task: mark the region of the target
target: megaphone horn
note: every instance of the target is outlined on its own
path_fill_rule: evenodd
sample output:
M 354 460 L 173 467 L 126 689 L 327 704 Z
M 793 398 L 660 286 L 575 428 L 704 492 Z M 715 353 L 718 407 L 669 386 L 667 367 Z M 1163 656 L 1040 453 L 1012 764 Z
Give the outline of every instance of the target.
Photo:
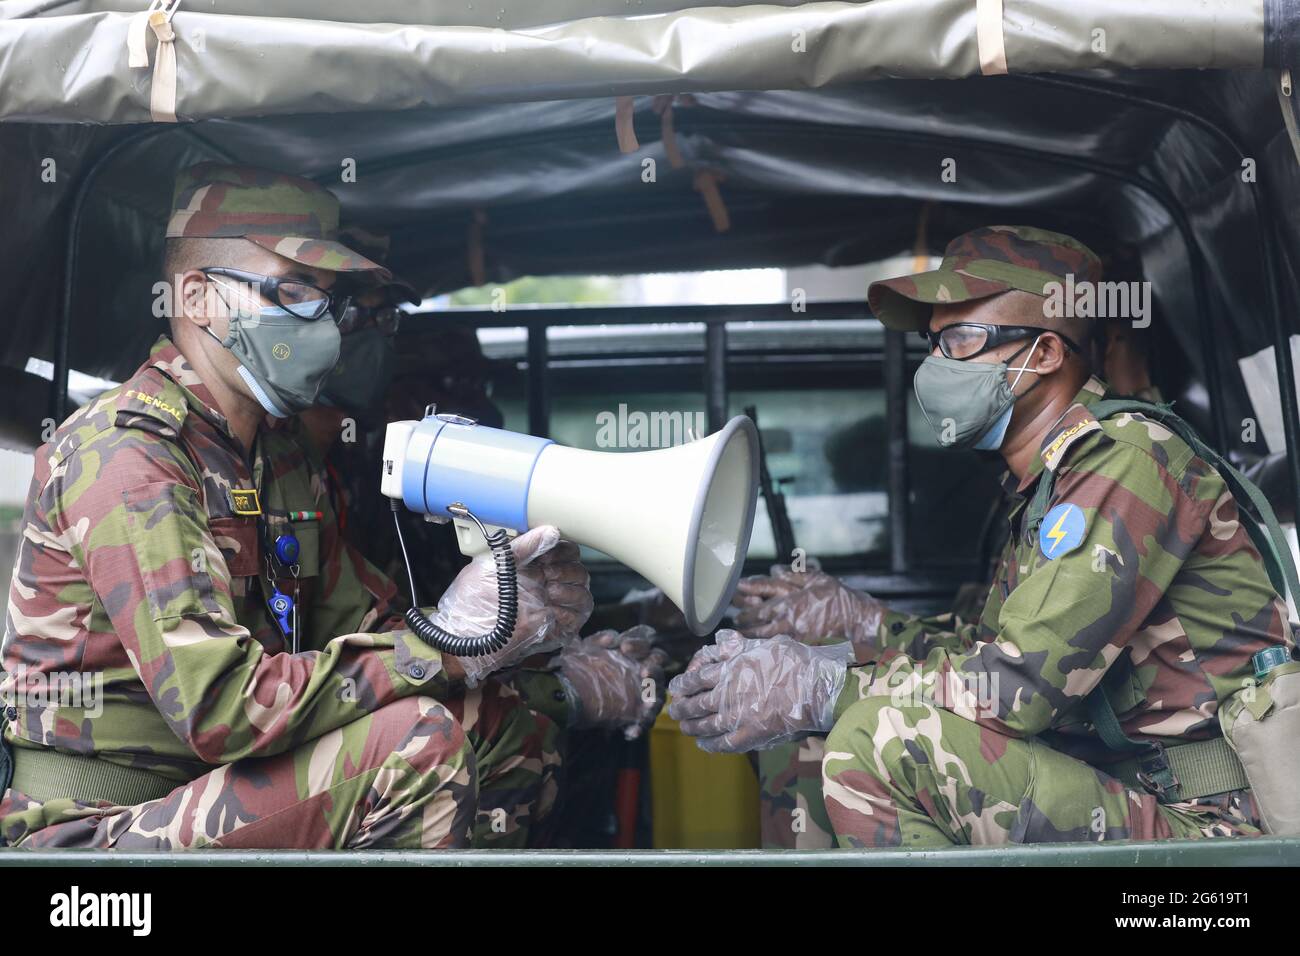
M 751 419 L 737 415 L 715 434 L 675 447 L 630 453 L 595 452 L 566 447 L 545 439 L 487 427 L 460 416 L 436 414 L 419 421 L 392 422 L 388 425 L 383 456 L 382 491 L 416 512 L 455 520 L 463 551 L 470 553 L 482 535 L 476 525 L 466 520 L 466 511 L 490 530 L 505 529 L 518 532 L 547 523 L 558 527 L 564 537 L 600 551 L 635 570 L 663 591 L 683 613 L 691 631 L 700 636 L 712 631 L 722 617 L 740 576 L 752 530 L 758 490 L 758 434 Z

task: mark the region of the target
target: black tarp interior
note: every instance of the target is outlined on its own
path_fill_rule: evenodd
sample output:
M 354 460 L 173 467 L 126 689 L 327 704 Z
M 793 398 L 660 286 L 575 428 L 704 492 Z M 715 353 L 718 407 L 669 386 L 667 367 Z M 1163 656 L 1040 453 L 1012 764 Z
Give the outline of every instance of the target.
M 768 265 L 853 265 L 911 249 L 925 208 L 927 246 L 937 255 L 951 236 L 978 223 L 1023 222 L 1071 232 L 1097 249 L 1120 277 L 1150 279 L 1156 306 L 1155 336 L 1188 385 L 1205 381 L 1204 360 L 1218 362 L 1225 421 L 1251 414 L 1235 359 L 1271 344 L 1259 251 L 1262 236 L 1278 244 L 1283 313 L 1294 332 L 1300 239 L 1291 209 L 1300 198 L 1300 172 L 1282 124 L 1272 73 L 1203 71 L 880 81 L 825 90 L 696 94 L 673 105 L 673 121 L 684 167 L 671 168 L 650 97 L 636 99 L 637 152 L 619 153 L 612 98 L 332 115 L 303 115 L 136 126 L 0 124 L 0 206 L 7 222 L 0 236 L 0 294 L 9 307 L 0 361 L 11 371 L 53 354 L 75 196 L 96 163 L 100 173 L 87 193 L 76 245 L 70 366 L 84 372 L 118 379 L 136 366 L 161 325 L 151 311 L 172 176 L 186 164 L 211 157 L 253 163 L 313 177 L 338 194 L 348 220 L 393 233 L 392 266 L 431 293 L 468 286 L 471 222 L 480 213 L 487 282 L 503 282 L 522 275 L 639 273 Z M 717 234 L 694 182 L 701 170 L 717 174 L 732 227 Z M 1213 325 L 1214 355 L 1204 355 L 1192 263 L 1202 262 L 1203 307 Z M 1257 176 L 1243 176 L 1243 158 L 1201 121 L 1216 125 L 1239 145 Z M 1196 248 L 1189 249 L 1169 207 L 1186 216 Z M 1172 114 L 1138 99 L 1163 102 L 1202 119 Z M 955 160 L 955 182 L 941 176 L 944 160 Z M 643 181 L 646 159 L 655 160 L 655 182 Z

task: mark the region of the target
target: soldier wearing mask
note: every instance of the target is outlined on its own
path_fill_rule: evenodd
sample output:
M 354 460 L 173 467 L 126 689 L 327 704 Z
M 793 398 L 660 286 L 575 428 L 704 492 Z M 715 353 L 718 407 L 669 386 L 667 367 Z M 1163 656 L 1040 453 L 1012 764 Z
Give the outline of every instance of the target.
M 324 488 L 300 481 L 302 448 L 263 424 L 308 408 L 340 354 L 337 323 L 355 290 L 387 280 L 387 270 L 336 241 L 338 202 L 310 181 L 247 167 L 201 164 L 179 175 L 167 235 L 166 275 L 175 288 L 169 330 L 132 378 L 75 412 L 40 451 L 24 520 L 26 531 L 11 589 L 4 653 L 4 738 L 12 749 L 12 777 L 0 800 L 0 833 L 11 846 L 194 848 L 462 847 L 485 823 L 524 835 L 551 787 L 540 733 L 527 709 L 483 692 L 491 673 L 560 629 L 578 629 L 592 605 L 584 571 L 553 528 L 537 528 L 514 541 L 521 596 L 518 623 L 506 649 L 487 658 L 455 658 L 428 647 L 394 617 L 372 570 L 336 537 L 321 532 L 333 519 Z M 466 568 L 440 600 L 435 619 L 452 630 L 480 633 L 496 613 L 492 571 L 476 564 Z M 478 818 L 481 783 L 499 770 L 492 762 L 528 770 L 489 822 Z M 482 732 L 472 737 L 461 718 L 472 708 Z M 502 739 L 524 742 L 522 752 L 495 746 Z M 68 673 L 78 678 L 75 695 L 64 694 Z
M 323 535 L 338 535 L 384 571 L 367 564 L 368 576 L 385 600 L 405 603 L 409 595 L 399 596 L 399 583 L 408 580 L 403 557 L 396 544 L 388 500 L 379 493 L 377 480 L 385 421 L 422 417 L 428 404 L 501 427 L 501 415 L 487 395 L 486 375 L 490 368 L 472 328 L 426 317 L 427 332 L 405 339 L 400 353 L 395 343 L 401 323 L 400 301 L 419 302 L 419 295 L 410 283 L 395 277 L 359 293 L 339 323 L 342 341 L 340 360 L 323 384 L 316 404 L 299 415 L 316 451 L 305 464 L 315 470 L 317 483 L 327 485 L 337 522 L 320 528 Z M 548 782 L 561 761 L 561 729 L 598 727 L 638 734 L 652 723 L 663 703 L 665 654 L 654 647 L 652 628 L 638 627 L 620 633 L 609 630 L 580 641 L 576 628 L 558 628 L 547 642 L 534 646 L 528 658 L 499 673 L 485 685 L 484 692 L 500 698 L 521 695 L 539 727 Z M 443 592 L 466 564 L 448 527 L 420 521 L 408 524 L 406 536 L 419 595 Z M 354 225 L 343 231 L 347 242 L 377 262 L 387 262 L 391 250 L 388 236 Z M 494 801 L 480 800 L 479 817 L 488 822 Z M 561 549 L 577 563 L 577 547 L 562 542 Z M 480 782 L 480 793 L 493 793 L 496 781 Z M 504 842 L 482 830 L 493 846 Z
M 1287 613 L 1225 479 L 1189 441 L 1147 414 L 1113 412 L 1106 386 L 1091 374 L 1086 352 L 1093 331 L 1089 317 L 1047 305 L 1063 284 L 1098 283 L 1101 265 L 1092 251 L 1068 236 L 1022 226 L 978 229 L 953 240 L 938 271 L 873 283 L 868 299 L 885 326 L 923 333 L 933 349 L 915 374 L 916 397 L 942 445 L 998 451 L 1010 469 L 1004 484 L 1017 501 L 997 574 L 977 624 L 902 614 L 822 573 L 806 575 L 747 612 L 749 639 L 725 630 L 673 683 L 670 713 L 708 750 L 748 750 L 828 731 L 822 774 L 826 809 L 839 845 L 929 847 L 953 844 L 1245 835 L 1260 833 L 1259 807 L 1220 730 L 1218 717 L 1251 684 L 1253 655 L 1291 647 Z M 813 634 L 848 638 L 827 648 L 804 645 Z

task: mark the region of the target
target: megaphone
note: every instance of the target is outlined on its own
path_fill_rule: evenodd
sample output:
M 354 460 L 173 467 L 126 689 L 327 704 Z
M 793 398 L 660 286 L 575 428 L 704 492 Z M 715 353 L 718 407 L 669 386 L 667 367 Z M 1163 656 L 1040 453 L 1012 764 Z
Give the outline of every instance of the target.
M 509 535 L 542 525 L 555 525 L 566 539 L 597 549 L 641 574 L 660 589 L 681 610 L 691 631 L 702 636 L 717 626 L 735 590 L 750 541 L 759 489 L 758 432 L 749 417 L 735 416 L 716 434 L 674 447 L 631 453 L 592 452 L 559 445 L 548 439 L 487 427 L 463 416 L 429 413 L 423 420 L 391 422 L 386 429 L 380 490 L 391 499 L 435 520 L 453 520 L 463 553 L 481 552 L 484 539 L 497 557 L 499 589 L 503 557 L 512 554 L 503 543 Z

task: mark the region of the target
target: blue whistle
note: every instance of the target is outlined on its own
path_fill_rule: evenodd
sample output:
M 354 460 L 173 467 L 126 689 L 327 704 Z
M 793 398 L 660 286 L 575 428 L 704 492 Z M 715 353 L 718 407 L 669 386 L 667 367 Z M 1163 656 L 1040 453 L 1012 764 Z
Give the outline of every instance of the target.
M 291 616 L 294 608 L 293 599 L 276 588 L 267 603 L 285 637 L 291 636 L 292 630 Z
M 276 557 L 282 565 L 288 566 L 297 563 L 300 551 L 299 541 L 293 533 L 279 535 L 274 542 L 274 550 Z

